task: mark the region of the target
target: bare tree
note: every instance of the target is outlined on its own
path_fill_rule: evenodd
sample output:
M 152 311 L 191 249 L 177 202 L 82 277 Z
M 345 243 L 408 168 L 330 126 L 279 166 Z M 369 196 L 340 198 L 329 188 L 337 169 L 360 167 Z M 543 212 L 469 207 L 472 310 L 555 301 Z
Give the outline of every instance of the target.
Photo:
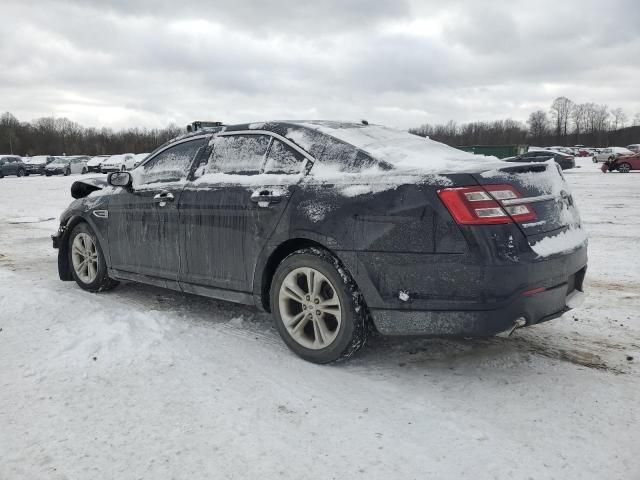
M 636 113 L 634 117 L 633 124 L 635 126 L 640 126 L 640 113 Z
M 588 109 L 588 104 L 574 104 L 570 114 L 573 124 L 574 128 L 574 132 L 576 136 L 576 139 L 579 143 L 579 138 L 581 134 L 585 131 L 586 127 L 586 117 Z
M 529 135 L 534 139 L 540 139 L 544 137 L 548 134 L 549 126 L 549 121 L 546 112 L 542 110 L 538 110 L 531 113 L 527 122 L 529 126 Z
M 611 111 L 611 115 L 613 116 L 613 121 L 611 125 L 613 130 L 617 130 L 624 127 L 628 119 L 626 113 L 619 107 Z
M 566 137 L 568 130 L 570 113 L 572 109 L 573 103 L 571 100 L 565 97 L 558 97 L 553 102 L 551 108 L 551 114 L 554 124 L 556 137 L 557 136 L 559 140 L 562 137 Z

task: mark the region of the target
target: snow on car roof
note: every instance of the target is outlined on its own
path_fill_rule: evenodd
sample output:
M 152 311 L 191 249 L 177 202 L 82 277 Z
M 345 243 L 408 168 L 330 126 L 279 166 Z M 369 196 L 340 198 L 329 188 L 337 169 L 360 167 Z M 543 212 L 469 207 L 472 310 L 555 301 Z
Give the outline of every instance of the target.
M 495 157 L 485 157 L 466 152 L 427 138 L 414 135 L 408 132 L 378 125 L 369 125 L 353 123 L 325 122 L 314 122 L 302 122 L 301 126 L 315 130 L 352 145 L 368 154 L 375 159 L 390 164 L 399 169 L 406 171 L 414 171 L 422 173 L 437 173 L 447 171 L 459 171 L 467 169 L 471 166 L 486 165 L 488 159 L 495 160 Z

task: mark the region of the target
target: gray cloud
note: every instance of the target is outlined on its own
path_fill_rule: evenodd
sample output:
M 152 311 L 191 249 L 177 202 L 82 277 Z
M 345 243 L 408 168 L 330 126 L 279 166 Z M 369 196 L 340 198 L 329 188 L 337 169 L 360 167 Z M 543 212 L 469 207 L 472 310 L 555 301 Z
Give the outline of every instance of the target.
M 473 2 L 331 0 L 326 2 L 266 1 L 183 3 L 151 0 L 98 2 L 44 0 L 32 5 L 10 0 L 3 2 L 4 25 L 0 32 L 0 110 L 10 110 L 24 120 L 46 115 L 64 115 L 88 125 L 128 126 L 132 124 L 159 126 L 171 121 L 185 123 L 195 118 L 215 118 L 230 122 L 278 118 L 367 118 L 372 121 L 405 127 L 425 122 L 513 117 L 524 120 L 532 109 L 548 106 L 556 95 L 565 95 L 579 102 L 592 101 L 623 107 L 631 116 L 640 111 L 640 94 L 636 86 L 639 70 L 636 59 L 640 50 L 640 6 L 635 1 L 601 2 L 595 0 L 558 2 L 499 1 L 486 6 Z

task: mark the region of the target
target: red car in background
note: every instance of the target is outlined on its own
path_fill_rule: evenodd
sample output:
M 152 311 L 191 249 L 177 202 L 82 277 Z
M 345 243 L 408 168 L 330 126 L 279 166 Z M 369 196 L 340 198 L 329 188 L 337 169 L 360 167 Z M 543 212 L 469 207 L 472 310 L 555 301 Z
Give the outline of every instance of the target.
M 607 161 L 603 164 L 601 168 L 603 172 L 612 171 L 616 170 L 622 173 L 627 173 L 632 170 L 640 170 L 640 152 L 632 155 L 621 156 L 612 160 Z

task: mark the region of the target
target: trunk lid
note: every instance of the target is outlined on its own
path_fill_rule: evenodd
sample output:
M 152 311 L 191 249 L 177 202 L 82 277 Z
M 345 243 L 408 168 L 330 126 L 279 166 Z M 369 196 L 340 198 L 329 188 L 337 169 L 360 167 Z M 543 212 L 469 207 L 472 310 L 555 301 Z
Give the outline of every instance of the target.
M 565 178 L 554 161 L 544 163 L 530 164 L 506 165 L 497 169 L 473 174 L 480 185 L 505 184 L 513 186 L 520 193 L 521 198 L 500 201 L 504 206 L 513 205 L 527 205 L 535 211 L 537 219 L 523 222 L 516 222 L 524 234 L 532 243 L 544 237 L 557 235 L 569 230 L 580 229 L 580 216 Z

